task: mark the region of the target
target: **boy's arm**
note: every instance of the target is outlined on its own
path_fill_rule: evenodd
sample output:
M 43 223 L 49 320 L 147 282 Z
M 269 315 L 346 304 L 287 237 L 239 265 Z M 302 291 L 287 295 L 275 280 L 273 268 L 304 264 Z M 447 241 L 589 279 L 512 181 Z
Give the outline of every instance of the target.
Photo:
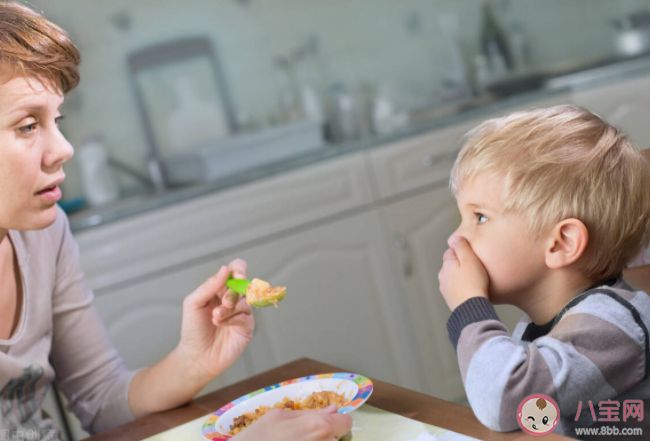
M 526 346 L 513 340 L 487 299 L 480 297 L 471 298 L 454 310 L 447 323 L 450 340 L 456 349 L 463 380 L 469 401 L 478 419 L 489 428 L 499 431 L 519 430 L 517 415 L 518 405 L 530 394 L 544 394 L 556 401 L 564 417 L 576 415 L 578 403 L 592 401 L 596 407 L 599 401 L 613 398 L 635 386 L 647 376 L 647 330 L 631 305 L 622 298 L 605 293 L 590 292 L 576 298 L 573 305 L 547 335 L 536 339 Z

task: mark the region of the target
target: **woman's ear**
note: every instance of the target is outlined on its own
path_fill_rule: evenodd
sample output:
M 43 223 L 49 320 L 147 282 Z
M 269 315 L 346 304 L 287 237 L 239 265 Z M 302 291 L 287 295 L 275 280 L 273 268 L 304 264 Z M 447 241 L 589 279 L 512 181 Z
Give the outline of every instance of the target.
M 548 239 L 548 245 L 546 251 L 545 261 L 547 266 L 552 269 L 557 269 L 568 266 L 576 262 L 584 253 L 588 243 L 588 231 L 584 224 L 579 220 L 571 218 L 561 221 L 554 226 Z

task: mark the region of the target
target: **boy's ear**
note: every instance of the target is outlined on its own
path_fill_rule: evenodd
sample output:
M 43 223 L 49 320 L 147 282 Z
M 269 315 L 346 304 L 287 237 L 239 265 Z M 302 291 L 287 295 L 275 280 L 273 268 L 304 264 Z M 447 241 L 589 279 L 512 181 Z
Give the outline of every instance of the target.
M 547 266 L 552 269 L 557 269 L 568 266 L 576 262 L 584 253 L 588 243 L 588 231 L 584 224 L 579 220 L 573 219 L 566 219 L 556 224 L 552 230 L 548 239 L 548 244 L 545 258 Z

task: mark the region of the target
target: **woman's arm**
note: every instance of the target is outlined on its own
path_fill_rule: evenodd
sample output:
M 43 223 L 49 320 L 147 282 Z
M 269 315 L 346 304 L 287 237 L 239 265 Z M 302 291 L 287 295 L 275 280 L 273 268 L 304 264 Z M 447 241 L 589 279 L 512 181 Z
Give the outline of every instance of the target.
M 174 408 L 190 401 L 205 385 L 232 365 L 241 355 L 252 337 L 254 326 L 251 308 L 246 304 L 245 297 L 240 297 L 225 288 L 225 283 L 231 273 L 236 278 L 246 278 L 246 262 L 238 259 L 230 263 L 229 267 L 224 267 L 185 299 L 183 303 L 183 318 L 180 343 L 170 354 L 157 364 L 141 371 L 134 377 L 129 390 L 129 404 L 136 418 L 152 413 Z
M 223 267 L 219 274 L 211 278 L 183 301 L 183 321 L 180 343 L 168 356 L 152 367 L 130 372 L 120 355 L 111 342 L 105 327 L 93 305 L 93 294 L 86 284 L 80 263 L 78 247 L 71 234 L 65 214 L 59 209 L 57 224 L 57 263 L 55 287 L 52 299 L 53 320 L 52 345 L 50 357 L 60 389 L 68 399 L 70 408 L 80 420 L 84 429 L 92 434 L 104 431 L 147 414 L 176 407 L 189 401 L 210 381 L 232 364 L 241 354 L 252 336 L 254 325 L 251 311 L 243 296 L 241 300 L 223 287 L 230 271 L 236 277 L 245 277 L 246 265 L 241 259 L 231 263 L 231 268 Z

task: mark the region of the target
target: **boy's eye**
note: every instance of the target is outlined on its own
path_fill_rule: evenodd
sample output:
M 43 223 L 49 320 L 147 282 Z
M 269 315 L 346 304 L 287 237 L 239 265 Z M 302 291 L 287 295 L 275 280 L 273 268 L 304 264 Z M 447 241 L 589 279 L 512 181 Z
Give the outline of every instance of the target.
M 477 220 L 478 224 L 481 224 L 489 220 L 486 216 L 480 213 L 475 213 L 476 217 L 477 215 Z

